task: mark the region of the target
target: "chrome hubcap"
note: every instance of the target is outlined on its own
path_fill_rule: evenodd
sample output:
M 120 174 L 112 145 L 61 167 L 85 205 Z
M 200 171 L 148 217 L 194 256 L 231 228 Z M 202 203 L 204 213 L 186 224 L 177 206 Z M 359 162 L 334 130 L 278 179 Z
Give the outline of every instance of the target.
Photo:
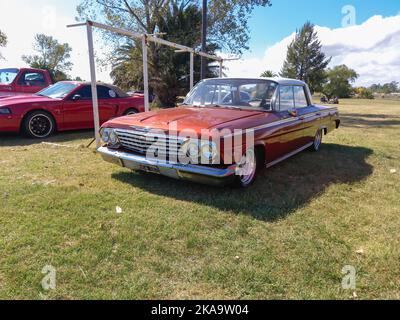
M 251 183 L 256 173 L 256 159 L 254 150 L 248 150 L 244 156 L 243 156 L 238 164 L 237 171 L 237 173 L 239 176 L 241 183 L 245 186 Z
M 40 114 L 42 115 L 37 115 L 31 118 L 29 122 L 29 131 L 36 137 L 40 138 L 45 137 L 51 132 L 52 128 L 53 127 L 52 122 L 48 116 L 44 115 Z
M 323 131 L 319 130 L 316 135 L 314 142 L 314 146 L 315 150 L 319 150 L 322 140 L 322 132 Z

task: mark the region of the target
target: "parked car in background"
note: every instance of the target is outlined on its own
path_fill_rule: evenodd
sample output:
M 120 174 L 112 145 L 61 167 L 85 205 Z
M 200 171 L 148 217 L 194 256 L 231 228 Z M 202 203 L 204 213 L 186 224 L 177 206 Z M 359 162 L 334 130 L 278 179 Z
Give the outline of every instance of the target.
M 23 132 L 32 138 L 45 138 L 57 131 L 61 131 L 94 128 L 91 86 L 88 82 L 63 81 L 44 89 L 36 94 L 5 98 L 0 100 L 0 132 Z M 117 87 L 108 84 L 98 83 L 97 86 L 99 102 L 99 111 L 100 123 L 103 123 L 111 119 L 116 117 L 138 113 L 144 111 L 144 98 L 140 95 L 129 96 Z
M 104 160 L 127 168 L 161 174 L 173 178 L 220 185 L 235 183 L 243 187 L 251 185 L 256 177 L 259 169 L 272 166 L 306 149 L 318 151 L 324 135 L 339 127 L 340 123 L 338 108 L 313 105 L 309 88 L 304 82 L 290 79 L 241 79 L 221 78 L 201 81 L 189 94 L 181 107 L 114 119 L 102 125 L 101 134 L 104 145 L 98 149 Z M 185 134 L 189 130 L 195 134 L 189 137 Z M 249 136 L 252 140 L 243 139 Z
M 140 90 L 137 90 L 133 91 L 128 91 L 127 94 L 130 95 L 143 95 L 144 97 L 144 91 Z M 151 103 L 155 100 L 156 96 L 155 95 L 150 93 L 149 96 L 149 102 Z
M 52 84 L 52 80 L 50 75 L 48 71 L 39 69 L 27 68 L 23 68 L 19 69 L 15 68 L 10 68 L 6 69 L 0 69 L 0 99 L 2 98 L 19 95 L 33 94 L 47 87 Z

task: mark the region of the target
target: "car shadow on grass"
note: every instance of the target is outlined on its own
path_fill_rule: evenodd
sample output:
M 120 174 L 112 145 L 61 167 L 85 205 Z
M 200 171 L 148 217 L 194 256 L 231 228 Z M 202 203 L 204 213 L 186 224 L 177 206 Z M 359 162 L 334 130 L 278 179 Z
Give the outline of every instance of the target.
M 161 176 L 146 173 L 136 174 L 123 170 L 114 173 L 112 177 L 120 181 L 140 188 L 149 192 L 174 199 L 193 202 L 237 214 L 246 214 L 260 220 L 272 222 L 285 217 L 323 193 L 331 184 L 350 184 L 362 181 L 372 174 L 374 168 L 365 161 L 373 152 L 369 149 L 361 147 L 354 147 L 335 144 L 325 144 L 319 153 L 306 151 L 271 168 L 263 170 L 253 186 L 247 189 L 237 189 L 230 187 L 221 188 L 206 186 L 188 182 L 174 180 Z
M 27 146 L 37 144 L 44 142 L 53 143 L 66 143 L 73 142 L 79 140 L 88 140 L 88 144 L 94 137 L 94 133 L 92 129 L 87 130 L 71 131 L 57 133 L 48 138 L 44 139 L 31 139 L 21 134 L 13 133 L 0 133 L 0 147 L 8 147 Z

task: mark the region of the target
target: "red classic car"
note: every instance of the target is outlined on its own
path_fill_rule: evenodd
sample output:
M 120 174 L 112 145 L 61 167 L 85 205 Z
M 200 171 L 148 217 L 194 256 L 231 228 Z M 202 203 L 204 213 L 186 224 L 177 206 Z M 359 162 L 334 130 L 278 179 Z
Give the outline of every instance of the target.
M 20 95 L 32 94 L 37 92 L 47 87 L 53 83 L 50 75 L 47 70 L 28 68 L 10 68 L 6 69 L 0 69 L 0 99 L 2 98 Z
M 93 128 L 94 126 L 91 87 L 90 83 L 81 82 L 63 81 L 51 86 L 33 95 L 28 95 L 4 98 L 0 100 L 0 132 L 17 132 L 22 131 L 32 138 L 46 138 L 56 131 L 60 131 Z M 115 117 L 142 112 L 144 111 L 144 99 L 143 95 L 139 95 L 129 96 L 115 86 L 100 83 L 97 85 L 99 101 L 99 110 L 100 122 L 103 123 Z
M 107 122 L 102 126 L 101 133 L 104 145 L 98 149 L 104 160 L 127 168 L 161 174 L 174 178 L 222 185 L 233 182 L 242 187 L 247 187 L 253 183 L 259 169 L 271 166 L 306 149 L 319 151 L 323 136 L 341 125 L 337 108 L 314 105 L 308 86 L 304 82 L 290 79 L 240 79 L 220 78 L 201 81 L 188 95 L 181 107 L 119 118 Z

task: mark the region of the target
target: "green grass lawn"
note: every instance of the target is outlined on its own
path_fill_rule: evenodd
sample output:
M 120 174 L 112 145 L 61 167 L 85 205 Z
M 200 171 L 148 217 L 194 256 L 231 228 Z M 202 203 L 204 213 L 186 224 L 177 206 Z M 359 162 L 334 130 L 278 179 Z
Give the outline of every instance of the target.
M 216 188 L 176 181 L 154 175 L 137 173 L 103 162 L 93 149 L 84 148 L 91 138 L 91 131 L 60 134 L 48 140 L 69 146 L 68 148 L 49 146 L 14 135 L 0 135 L 0 298 L 5 299 L 190 299 L 194 298 L 249 299 L 354 299 L 353 290 L 342 290 L 342 267 L 353 264 L 357 271 L 357 299 L 400 299 L 400 102 L 391 101 L 344 100 L 340 106 L 342 117 L 342 128 L 327 136 L 321 153 L 304 152 L 262 173 L 255 185 L 248 190 Z M 57 288 L 46 292 L 41 286 L 42 268 L 50 264 L 57 270 Z M 116 206 L 122 207 L 122 214 L 116 214 Z

